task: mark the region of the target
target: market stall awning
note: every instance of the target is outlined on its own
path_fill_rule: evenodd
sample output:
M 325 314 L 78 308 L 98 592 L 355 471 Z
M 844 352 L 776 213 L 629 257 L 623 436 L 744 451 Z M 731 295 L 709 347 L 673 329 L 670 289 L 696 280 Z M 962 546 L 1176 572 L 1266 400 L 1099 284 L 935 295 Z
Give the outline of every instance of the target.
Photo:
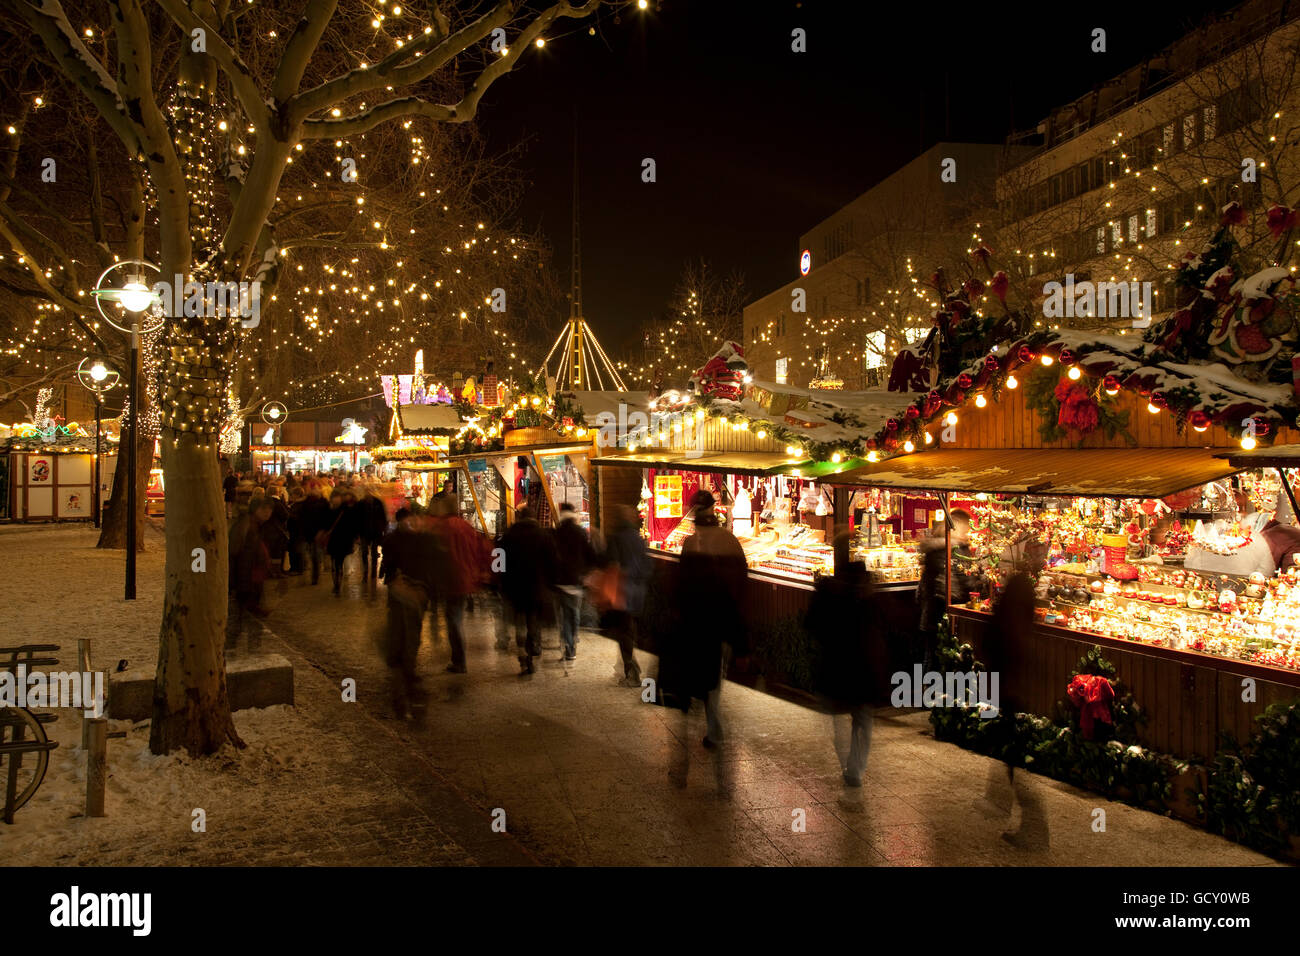
M 809 473 L 818 465 L 805 458 L 793 458 L 776 452 L 747 452 L 701 453 L 692 458 L 688 452 L 665 450 L 604 456 L 592 460 L 593 464 L 599 466 L 623 465 L 644 468 L 649 467 L 685 471 L 768 476 L 780 474 L 807 477 L 817 477 Z
M 535 453 L 546 455 L 591 454 L 593 445 L 588 442 L 579 443 L 567 442 L 550 442 L 519 445 L 452 456 L 449 460 L 456 462 L 478 459 L 509 457 Z
M 942 449 L 903 456 L 845 472 L 834 479 L 836 483 L 917 490 L 1122 497 L 1158 497 L 1224 478 L 1242 469 L 1223 458 L 1230 449 L 1168 448 L 1164 449 Z

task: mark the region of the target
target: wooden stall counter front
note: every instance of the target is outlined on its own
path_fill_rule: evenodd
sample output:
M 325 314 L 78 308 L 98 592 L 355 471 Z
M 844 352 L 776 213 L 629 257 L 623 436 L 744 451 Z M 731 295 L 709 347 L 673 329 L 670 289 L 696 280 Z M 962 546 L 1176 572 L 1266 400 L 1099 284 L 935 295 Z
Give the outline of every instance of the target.
M 1179 757 L 1211 759 L 1219 746 L 1220 734 L 1228 731 L 1244 742 L 1253 731 L 1253 720 L 1270 705 L 1300 697 L 1300 673 L 1227 658 L 1168 649 L 1096 635 L 1088 635 L 1052 625 L 1037 624 L 1021 646 L 1012 638 L 1002 657 L 1006 663 L 999 679 L 1004 698 L 1013 695 L 1022 711 L 1050 717 L 1055 703 L 1065 698 L 1072 670 L 1092 645 L 1098 645 L 1117 671 L 1117 678 L 1129 687 L 1148 719 L 1138 735 L 1145 746 Z M 971 643 L 977 660 L 988 660 L 986 641 L 990 615 L 957 607 L 948 608 L 956 640 Z M 1242 701 L 1245 679 L 1254 679 L 1254 702 Z

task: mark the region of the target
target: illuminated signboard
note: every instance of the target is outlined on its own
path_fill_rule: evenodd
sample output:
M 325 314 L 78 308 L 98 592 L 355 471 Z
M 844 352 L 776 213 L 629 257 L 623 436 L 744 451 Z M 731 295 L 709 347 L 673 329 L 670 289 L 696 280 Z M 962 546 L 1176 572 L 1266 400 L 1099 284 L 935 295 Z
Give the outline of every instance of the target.
M 811 255 L 809 250 L 805 249 L 802 253 L 800 259 L 800 271 L 802 275 L 806 275 L 809 273 L 811 266 Z

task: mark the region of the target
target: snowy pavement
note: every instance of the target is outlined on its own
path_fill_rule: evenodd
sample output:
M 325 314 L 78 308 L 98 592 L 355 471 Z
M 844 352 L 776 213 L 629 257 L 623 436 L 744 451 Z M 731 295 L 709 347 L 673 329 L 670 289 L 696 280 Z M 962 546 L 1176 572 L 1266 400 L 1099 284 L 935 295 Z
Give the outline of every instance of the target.
M 410 722 L 392 717 L 385 668 L 374 642 L 386 609 L 382 587 L 369 594 L 351 561 L 344 597 L 294 576 L 268 585 L 269 628 L 261 649 L 288 657 L 295 664 L 295 706 L 236 712 L 235 722 L 249 748 L 199 760 L 148 755 L 145 724 L 110 742 L 108 817 L 92 820 L 79 817 L 85 787 L 77 717 L 70 715 L 51 728 L 59 742 L 45 786 L 0 835 L 6 864 L 313 864 L 1080 865 L 1267 865 L 1274 861 L 1196 828 L 1037 776 L 1017 773 L 1014 796 L 1001 764 L 932 739 L 924 714 L 878 713 L 864 788 L 845 790 L 831 743 L 829 718 L 736 684 L 725 685 L 722 704 L 728 740 L 719 750 L 702 748 L 703 718 L 650 705 L 615 681 L 616 646 L 593 632 L 583 631 L 576 663 L 561 665 L 555 631 L 547 631 L 542 665 L 532 678 L 520 678 L 514 652 L 495 649 L 496 601 L 484 597 L 467 617 L 469 674 L 446 674 L 450 653 L 442 629 L 427 630 L 418 665 L 429 697 Z M 45 596 L 54 582 L 22 587 L 11 611 L 25 640 L 70 643 L 69 606 L 75 601 L 77 620 L 100 635 L 95 662 L 134 655 L 132 666 L 154 653 L 160 556 L 143 557 L 139 606 L 122 602 L 112 556 L 93 552 L 93 535 L 82 530 L 42 529 L 0 536 L 0 573 L 59 578 L 58 614 Z M 348 677 L 356 682 L 357 702 L 344 702 L 341 688 Z M 1106 809 L 1106 832 L 1092 831 L 1094 808 Z M 194 809 L 205 810 L 206 832 L 194 832 Z M 639 652 L 648 675 L 655 662 Z

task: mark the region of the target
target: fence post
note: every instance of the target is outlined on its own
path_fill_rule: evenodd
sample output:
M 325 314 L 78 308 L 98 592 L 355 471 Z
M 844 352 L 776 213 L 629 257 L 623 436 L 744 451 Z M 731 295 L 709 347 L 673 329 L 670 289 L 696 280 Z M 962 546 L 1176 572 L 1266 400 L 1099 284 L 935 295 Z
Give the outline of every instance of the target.
M 87 766 L 86 817 L 105 817 L 104 807 L 107 770 L 107 718 L 87 718 L 84 723 L 89 729 L 89 745 L 87 751 Z

